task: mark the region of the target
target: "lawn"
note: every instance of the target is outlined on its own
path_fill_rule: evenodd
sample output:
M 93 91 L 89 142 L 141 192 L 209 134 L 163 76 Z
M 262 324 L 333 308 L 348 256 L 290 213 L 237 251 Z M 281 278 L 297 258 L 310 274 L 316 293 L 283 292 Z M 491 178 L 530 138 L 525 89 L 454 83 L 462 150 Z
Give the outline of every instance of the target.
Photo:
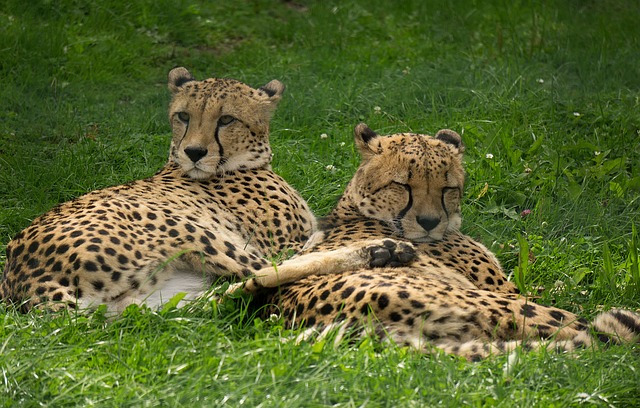
M 497 254 L 508 272 L 541 303 L 565 308 L 588 318 L 612 306 L 640 309 L 640 57 L 640 8 L 635 0 L 489 1 L 464 0 L 228 1 L 183 0 L 97 1 L 75 0 L 5 0 L 0 6 L 0 267 L 5 263 L 4 247 L 15 234 L 52 206 L 92 190 L 152 175 L 166 161 L 170 136 L 166 75 L 173 66 L 187 66 L 197 77 L 228 76 L 258 87 L 275 78 L 288 85 L 270 128 L 275 170 L 298 189 L 318 215 L 327 213 L 359 164 L 352 137 L 353 126 L 363 121 L 380 133 L 413 131 L 433 134 L 442 127 L 459 131 L 467 147 L 463 231 L 482 241 Z M 219 305 L 205 300 L 184 308 L 153 311 L 130 307 L 122 317 L 108 321 L 100 311 L 87 315 L 22 314 L 0 305 L 0 406 L 284 406 L 288 407 L 501 406 L 640 406 L 640 355 L 636 347 L 616 347 L 569 356 L 541 352 L 492 358 L 476 364 L 445 355 L 428 356 L 367 340 L 354 344 L 294 344 L 278 318 L 259 320 L 244 299 Z

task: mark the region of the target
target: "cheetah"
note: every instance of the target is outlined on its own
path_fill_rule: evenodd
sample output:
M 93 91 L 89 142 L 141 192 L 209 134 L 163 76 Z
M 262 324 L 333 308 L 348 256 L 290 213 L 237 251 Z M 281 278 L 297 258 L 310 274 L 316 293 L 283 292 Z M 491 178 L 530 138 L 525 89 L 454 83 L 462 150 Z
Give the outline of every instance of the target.
M 459 232 L 462 221 L 460 201 L 465 178 L 462 162 L 464 147 L 458 134 L 450 130 L 441 130 L 435 138 L 411 134 L 401 134 L 386 138 L 380 137 L 365 125 L 360 123 L 355 130 L 355 142 L 364 160 L 335 207 L 327 217 L 319 220 L 318 230 L 297 256 L 298 266 L 294 277 L 281 270 L 278 276 L 255 276 L 232 289 L 243 288 L 245 292 L 256 293 L 263 287 L 273 287 L 311 275 L 336 274 L 335 270 L 327 270 L 327 265 L 321 262 L 327 251 L 333 252 L 361 241 L 363 237 L 403 239 L 405 243 L 392 242 L 394 260 L 385 266 L 397 266 L 406 263 L 425 271 L 435 268 L 464 285 L 502 293 L 518 293 L 517 287 L 507 279 L 498 260 L 484 245 Z M 451 145 L 455 145 L 456 155 L 451 152 Z M 345 257 L 354 254 L 345 250 Z M 417 248 L 419 257 L 413 260 Z
M 355 128 L 355 141 L 362 158 L 361 164 L 333 211 L 319 222 L 319 230 L 311 239 L 312 243 L 298 256 L 300 260 L 364 239 L 391 237 L 405 239 L 414 245 L 418 259 L 407 266 L 333 274 L 329 271 L 308 269 L 307 276 L 275 289 L 261 290 L 255 277 L 246 282 L 245 290 L 256 293 L 257 302 L 272 305 L 266 309 L 266 314 L 281 313 L 287 328 L 303 327 L 302 337 L 314 334 L 326 335 L 338 328 L 338 340 L 345 333 L 371 331 L 383 338 L 427 352 L 438 349 L 473 360 L 510 351 L 519 346 L 526 348 L 550 348 L 569 351 L 597 343 L 596 339 L 608 342 L 635 342 L 640 334 L 640 316 L 628 311 L 614 310 L 598 315 L 591 324 L 568 311 L 536 304 L 519 294 L 515 286 L 508 281 L 497 259 L 485 247 L 459 232 L 461 223 L 460 208 L 464 178 L 462 159 L 464 146 L 459 135 L 451 130 L 440 130 L 435 137 L 417 134 L 378 135 L 363 123 Z
M 257 89 L 232 79 L 211 78 L 197 81 L 186 68 L 172 69 L 168 76 L 168 86 L 172 96 L 169 109 L 169 117 L 173 133 L 168 163 L 152 177 L 92 192 L 56 207 L 38 218 L 9 242 L 0 292 L 0 298 L 26 312 L 35 306 L 53 310 L 93 308 L 104 303 L 109 311 L 120 312 L 131 303 L 143 303 L 153 308 L 182 292 L 188 299 L 201 295 L 218 277 L 248 277 L 260 270 L 262 275 L 277 273 L 269 259 L 284 253 L 300 250 L 316 227 L 316 221 L 308 206 L 299 194 L 271 169 L 271 149 L 269 143 L 269 122 L 284 90 L 284 84 L 274 80 Z M 393 243 L 380 241 L 357 246 L 349 254 L 350 263 L 339 262 L 350 249 L 336 251 L 336 262 L 327 266 L 335 270 L 383 265 L 395 260 Z M 287 272 L 286 261 L 278 269 Z

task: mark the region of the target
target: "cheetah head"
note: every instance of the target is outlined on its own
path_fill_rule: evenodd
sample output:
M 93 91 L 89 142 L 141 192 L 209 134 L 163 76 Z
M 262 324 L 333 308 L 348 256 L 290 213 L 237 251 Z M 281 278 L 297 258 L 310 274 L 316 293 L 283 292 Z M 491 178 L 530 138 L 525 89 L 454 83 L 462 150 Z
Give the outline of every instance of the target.
M 449 130 L 440 130 L 435 137 L 418 134 L 395 134 L 388 136 L 379 136 L 364 124 L 359 124 L 355 129 L 355 141 L 362 158 L 361 165 L 344 193 L 362 215 L 383 221 L 390 225 L 399 235 L 416 242 L 424 242 L 441 239 L 447 231 L 459 230 L 461 224 L 461 209 L 460 204 L 464 180 L 464 172 L 462 162 L 464 147 L 461 138 L 456 132 Z
M 169 110 L 169 116 L 173 132 L 170 159 L 178 164 L 189 177 L 196 179 L 207 179 L 215 175 L 242 169 L 260 168 L 269 165 L 271 160 L 271 150 L 269 142 L 269 122 L 284 90 L 284 85 L 275 79 L 260 88 L 254 89 L 236 80 L 214 78 L 198 81 L 184 68 L 178 67 L 170 71 L 168 78 L 168 86 L 173 95 Z

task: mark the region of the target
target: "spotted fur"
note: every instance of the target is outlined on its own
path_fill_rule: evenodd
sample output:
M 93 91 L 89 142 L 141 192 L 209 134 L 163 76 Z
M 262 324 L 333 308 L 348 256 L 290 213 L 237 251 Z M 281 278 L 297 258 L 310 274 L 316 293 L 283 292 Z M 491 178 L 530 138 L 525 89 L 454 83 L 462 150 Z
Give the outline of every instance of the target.
M 461 138 L 454 131 L 441 131 L 434 137 L 413 134 L 377 135 L 363 124 L 355 130 L 356 143 L 362 155 L 362 163 L 335 209 L 320 224 L 322 229 L 312 239 L 306 254 L 318 257 L 323 253 L 365 239 L 389 237 L 409 239 L 413 244 L 419 258 L 409 266 L 337 273 L 319 271 L 323 276 L 314 275 L 266 292 L 266 299 L 258 297 L 272 306 L 265 313 L 281 313 L 288 327 L 306 327 L 302 335 L 324 333 L 339 327 L 339 336 L 350 330 L 357 332 L 372 330 L 380 336 L 425 351 L 439 349 L 474 360 L 491 354 L 509 351 L 518 346 L 567 350 L 596 344 L 598 339 L 616 342 L 634 342 L 640 334 L 640 317 L 628 311 L 615 310 L 601 314 L 591 324 L 568 311 L 536 304 L 518 293 L 514 285 L 507 280 L 496 258 L 484 246 L 457 232 L 460 225 L 460 203 L 463 180 L 462 156 L 463 148 Z
M 183 67 L 170 71 L 168 84 L 172 94 L 169 116 L 173 132 L 169 162 L 155 175 L 149 178 L 92 192 L 60 205 L 36 219 L 8 244 L 6 263 L 0 289 L 0 297 L 27 310 L 40 303 L 48 308 L 82 308 L 103 304 L 118 312 L 131 303 L 159 304 L 181 291 L 196 296 L 220 276 L 248 277 L 258 271 L 273 270 L 271 262 L 264 259 L 288 250 L 299 251 L 315 228 L 315 220 L 306 203 L 293 188 L 270 169 L 271 151 L 269 144 L 269 121 L 285 87 L 275 80 L 256 90 L 236 80 L 214 78 L 198 81 Z

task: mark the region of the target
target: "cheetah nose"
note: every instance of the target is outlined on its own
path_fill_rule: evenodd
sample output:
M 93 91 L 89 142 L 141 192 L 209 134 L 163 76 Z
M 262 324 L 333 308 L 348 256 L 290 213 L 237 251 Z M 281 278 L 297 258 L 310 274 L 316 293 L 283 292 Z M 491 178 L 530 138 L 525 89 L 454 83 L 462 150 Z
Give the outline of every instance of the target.
M 185 154 L 195 163 L 200 159 L 206 155 L 208 153 L 207 149 L 200 147 L 186 147 L 184 150 Z
M 416 219 L 417 223 L 421 226 L 427 231 L 430 231 L 436 227 L 440 222 L 439 218 L 432 217 L 426 216 L 417 216 Z

